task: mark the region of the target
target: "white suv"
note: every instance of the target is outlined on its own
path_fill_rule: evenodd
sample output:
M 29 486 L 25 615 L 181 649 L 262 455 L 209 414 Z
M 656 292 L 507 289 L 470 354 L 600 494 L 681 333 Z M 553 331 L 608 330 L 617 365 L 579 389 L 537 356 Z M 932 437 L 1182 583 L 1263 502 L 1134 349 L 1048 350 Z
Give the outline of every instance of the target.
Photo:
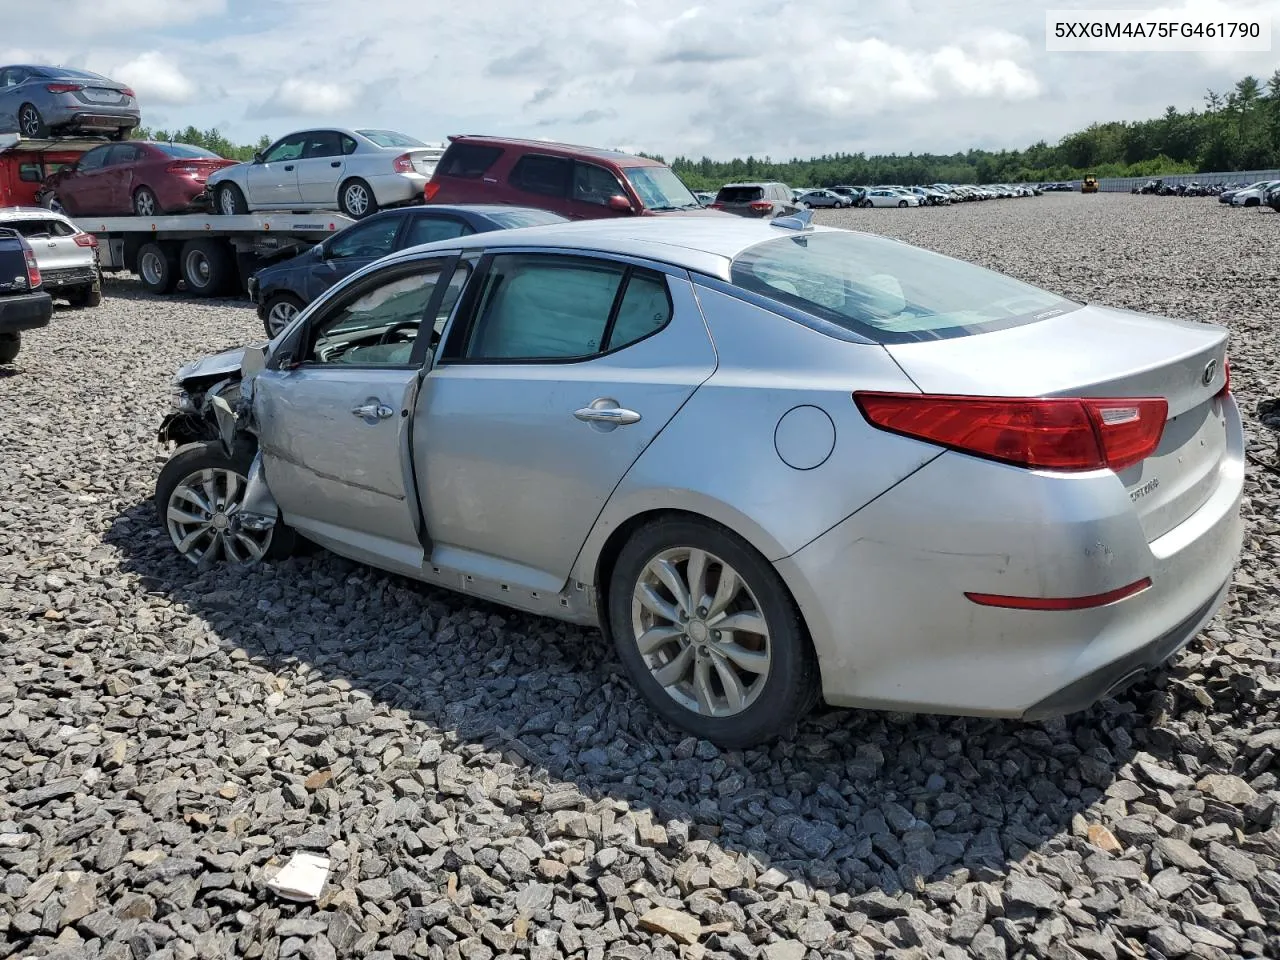
M 64 298 L 74 307 L 97 307 L 102 301 L 101 280 L 97 237 L 80 230 L 66 215 L 38 207 L 0 207 L 0 226 L 11 228 L 24 237 L 33 249 L 43 282 L 43 288 L 55 298 Z

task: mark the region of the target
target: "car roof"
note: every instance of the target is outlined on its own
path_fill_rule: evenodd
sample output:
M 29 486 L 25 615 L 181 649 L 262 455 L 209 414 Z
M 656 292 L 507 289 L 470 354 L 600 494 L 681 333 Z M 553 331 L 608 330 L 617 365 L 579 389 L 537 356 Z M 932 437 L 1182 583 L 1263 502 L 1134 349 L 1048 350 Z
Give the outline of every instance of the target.
M 69 218 L 62 214 L 39 206 L 9 206 L 0 208 L 0 221 L 8 220 L 12 221 L 21 220 L 56 218 L 70 222 Z
M 402 251 L 402 255 L 411 255 L 421 251 L 491 248 L 551 248 L 587 252 L 593 251 L 647 259 L 679 268 L 728 279 L 729 262 L 747 249 L 765 241 L 801 235 L 799 231 L 772 225 L 773 221 L 755 219 L 690 215 L 685 217 L 646 217 L 593 219 L 514 229 L 434 242 Z M 805 234 L 823 232 L 849 232 L 812 224 Z
M 501 146 L 519 147 L 543 152 L 592 158 L 611 161 L 621 164 L 625 161 L 627 166 L 665 166 L 661 162 L 621 151 L 559 142 L 483 135 L 465 134 L 463 135 L 452 135 L 448 138 L 450 143 L 463 143 L 486 144 Z

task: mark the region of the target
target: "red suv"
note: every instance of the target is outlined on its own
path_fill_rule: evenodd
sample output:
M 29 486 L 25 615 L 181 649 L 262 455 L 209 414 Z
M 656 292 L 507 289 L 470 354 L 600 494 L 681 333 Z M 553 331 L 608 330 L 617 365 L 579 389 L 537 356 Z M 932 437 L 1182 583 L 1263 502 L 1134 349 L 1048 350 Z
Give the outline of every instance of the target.
M 633 215 L 729 215 L 705 209 L 673 171 L 657 161 L 616 151 L 546 142 L 482 136 L 449 136 L 449 144 L 424 189 L 425 203 L 507 203 L 545 209 L 572 219 L 590 219 Z

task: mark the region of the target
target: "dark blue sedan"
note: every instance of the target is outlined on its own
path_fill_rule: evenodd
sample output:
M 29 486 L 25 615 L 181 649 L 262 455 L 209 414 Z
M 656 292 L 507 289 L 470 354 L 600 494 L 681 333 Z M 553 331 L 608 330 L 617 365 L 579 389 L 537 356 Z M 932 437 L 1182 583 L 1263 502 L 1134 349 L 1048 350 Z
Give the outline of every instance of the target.
M 567 219 L 557 214 L 524 206 L 478 205 L 439 205 L 404 207 L 383 211 L 345 228 L 297 257 L 259 269 L 247 282 L 268 336 L 273 337 L 291 322 L 298 311 L 342 279 L 375 260 L 399 250 L 434 241 L 445 240 L 476 233 L 563 222 Z

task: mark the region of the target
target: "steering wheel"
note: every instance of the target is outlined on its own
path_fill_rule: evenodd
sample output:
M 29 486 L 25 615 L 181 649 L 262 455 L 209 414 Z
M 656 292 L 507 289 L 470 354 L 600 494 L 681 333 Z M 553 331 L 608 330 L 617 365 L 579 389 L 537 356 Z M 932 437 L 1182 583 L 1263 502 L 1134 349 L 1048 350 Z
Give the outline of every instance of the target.
M 377 341 L 377 345 L 385 345 L 392 342 L 392 337 L 399 331 L 406 328 L 416 328 L 420 325 L 420 321 L 414 320 L 410 321 L 402 321 L 393 325 L 381 335 Z M 403 342 L 408 342 L 415 338 L 406 338 Z

